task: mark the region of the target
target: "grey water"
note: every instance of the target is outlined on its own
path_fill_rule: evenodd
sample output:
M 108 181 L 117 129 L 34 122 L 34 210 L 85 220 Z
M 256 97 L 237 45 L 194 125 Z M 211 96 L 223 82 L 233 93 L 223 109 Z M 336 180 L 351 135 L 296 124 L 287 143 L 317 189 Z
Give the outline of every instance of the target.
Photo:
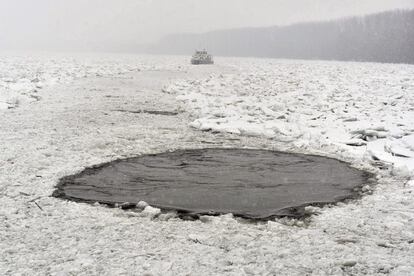
M 181 213 L 195 215 L 209 214 L 213 215 L 231 213 L 237 216 L 254 219 L 265 219 L 280 216 L 304 216 L 303 207 L 307 205 L 332 203 L 357 196 L 357 189 L 366 184 L 371 174 L 351 167 L 347 164 L 338 160 L 319 156 L 253 149 L 193 149 L 139 156 L 133 158 L 118 160 L 88 168 L 78 174 L 62 178 L 57 186 L 54 196 L 91 203 L 98 202 L 112 205 L 126 203 L 132 206 L 140 201 L 144 201 L 153 206 L 166 210 L 176 210 Z

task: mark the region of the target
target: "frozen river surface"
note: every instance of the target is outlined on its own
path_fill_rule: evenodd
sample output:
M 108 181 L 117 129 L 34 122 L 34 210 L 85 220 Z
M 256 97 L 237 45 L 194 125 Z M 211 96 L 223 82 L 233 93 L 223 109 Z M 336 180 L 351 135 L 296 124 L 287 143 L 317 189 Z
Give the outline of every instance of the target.
M 0 269 L 4 275 L 116 275 L 308 275 L 411 275 L 414 268 L 414 192 L 413 169 L 414 147 L 414 66 L 402 65 L 243 59 L 217 59 L 217 66 L 191 67 L 186 59 L 179 57 L 33 55 L 4 55 L 0 57 L 0 200 Z M 307 212 L 316 214 L 307 220 L 277 219 L 268 222 L 254 223 L 228 215 L 216 217 L 204 216 L 198 221 L 182 221 L 173 213 L 160 213 L 158 209 L 148 206 L 141 212 L 124 211 L 62 200 L 51 196 L 60 177 L 80 172 L 87 167 L 117 159 L 182 149 L 207 147 L 251 148 L 317 154 L 336 158 L 377 174 L 378 186 L 363 186 L 364 196 L 360 199 L 334 206 L 308 208 Z

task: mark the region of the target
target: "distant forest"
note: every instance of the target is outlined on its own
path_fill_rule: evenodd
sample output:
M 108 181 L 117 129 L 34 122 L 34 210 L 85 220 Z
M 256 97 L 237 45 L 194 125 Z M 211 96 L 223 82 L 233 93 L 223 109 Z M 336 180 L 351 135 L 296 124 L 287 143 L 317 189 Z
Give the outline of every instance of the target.
M 201 34 L 177 34 L 166 37 L 146 50 L 147 53 L 160 54 L 191 54 L 196 49 L 205 48 L 214 55 L 221 56 L 262 57 L 278 58 L 362 61 L 400 63 L 409 63 L 414 64 L 414 10 L 386 12 L 362 17 L 353 17 L 332 21 L 303 23 L 280 27 L 247 28 L 215 31 Z

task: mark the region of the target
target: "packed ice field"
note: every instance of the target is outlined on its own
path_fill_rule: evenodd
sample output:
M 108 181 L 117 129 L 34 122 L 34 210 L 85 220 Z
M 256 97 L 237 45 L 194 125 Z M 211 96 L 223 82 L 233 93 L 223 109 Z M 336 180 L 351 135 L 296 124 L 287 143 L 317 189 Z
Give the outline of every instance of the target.
M 120 55 L 108 55 L 1 53 L 0 58 L 0 194 L 0 270 L 6 275 L 145 275 L 414 275 L 414 65 L 347 62 L 235 58 L 216 58 L 216 65 L 191 66 L 187 57 Z M 123 210 L 66 201 L 50 197 L 60 177 L 78 172 L 86 167 L 121 158 L 184 148 L 199 148 L 203 147 L 243 147 L 317 154 L 336 158 L 376 174 L 376 185 L 366 184 L 362 198 L 331 206 L 306 208 L 313 215 L 306 219 L 282 218 L 264 222 L 254 222 L 227 215 L 187 221 L 149 206 L 142 210 Z M 176 111 L 177 117 L 132 112 L 138 110 Z

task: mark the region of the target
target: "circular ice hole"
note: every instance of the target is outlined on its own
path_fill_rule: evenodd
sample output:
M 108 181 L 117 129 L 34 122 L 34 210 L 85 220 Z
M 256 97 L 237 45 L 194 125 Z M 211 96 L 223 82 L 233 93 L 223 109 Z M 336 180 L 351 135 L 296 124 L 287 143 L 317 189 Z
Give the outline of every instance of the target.
M 371 175 L 366 172 L 351 167 L 347 164 L 338 160 L 319 156 L 273 151 L 249 149 L 193 149 L 147 155 L 118 160 L 88 168 L 78 174 L 62 178 L 57 186 L 55 196 L 77 201 L 96 202 L 119 205 L 127 202 L 129 207 L 143 200 L 152 206 L 167 210 L 176 210 L 182 213 L 197 215 L 208 214 L 212 215 L 230 213 L 239 216 L 255 219 L 264 219 L 280 216 L 302 216 L 303 207 L 309 205 L 332 203 L 356 196 L 358 188 L 364 186 Z

